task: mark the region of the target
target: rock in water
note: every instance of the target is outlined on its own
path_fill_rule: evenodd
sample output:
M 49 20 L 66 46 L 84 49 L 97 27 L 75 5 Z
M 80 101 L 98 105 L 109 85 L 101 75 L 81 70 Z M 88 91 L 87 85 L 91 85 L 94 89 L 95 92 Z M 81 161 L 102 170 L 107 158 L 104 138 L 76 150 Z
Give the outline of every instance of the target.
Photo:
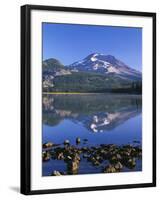
M 43 148 L 49 148 L 53 147 L 53 143 L 51 142 L 47 142 L 43 144 Z
M 67 138 L 64 142 L 64 145 L 70 145 L 70 142 Z
M 55 176 L 61 176 L 61 173 L 58 171 L 54 170 L 52 174 L 50 175 Z
M 116 166 L 114 166 L 116 170 L 120 171 L 123 167 L 124 166 L 120 163 L 122 162 L 118 162 L 118 163 L 114 165 Z
M 43 161 L 49 161 L 51 157 L 49 152 L 45 151 L 42 153 L 42 157 Z
M 57 157 L 58 160 L 63 160 L 64 158 L 63 152 L 60 152 Z
M 81 140 L 78 136 L 76 139 L 76 143 L 78 144 L 82 141 Z
M 112 165 L 108 165 L 104 170 L 105 173 L 113 173 L 117 172 L 114 166 Z
M 75 157 L 67 162 L 68 173 L 71 174 L 77 174 L 78 172 L 79 166 L 80 158 L 78 154 L 76 154 Z
M 127 163 L 127 167 L 131 169 L 132 169 L 136 166 L 136 162 L 135 158 L 130 158 Z

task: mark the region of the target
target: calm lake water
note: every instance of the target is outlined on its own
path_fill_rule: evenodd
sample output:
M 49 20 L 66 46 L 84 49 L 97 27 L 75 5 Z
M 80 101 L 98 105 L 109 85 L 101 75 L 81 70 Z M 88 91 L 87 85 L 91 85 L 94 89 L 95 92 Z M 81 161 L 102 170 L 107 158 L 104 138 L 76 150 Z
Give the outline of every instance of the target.
M 43 95 L 43 132 L 42 137 L 43 143 L 47 142 L 51 142 L 63 145 L 64 140 L 69 140 L 71 145 L 74 145 L 80 147 L 84 146 L 87 147 L 98 146 L 102 144 L 115 144 L 119 146 L 128 144 L 141 146 L 142 138 L 142 100 L 141 95 L 131 95 L 123 94 L 125 95 L 109 94 L 83 94 L 79 95 L 67 94 L 58 95 L 52 94 L 54 95 Z M 64 161 L 60 160 L 51 159 L 48 161 L 43 163 L 42 175 L 45 176 L 51 175 L 54 170 L 66 172 L 66 165 Z M 94 166 L 82 158 L 80 164 L 78 171 L 78 174 L 101 173 L 101 168 L 98 166 Z M 133 169 L 123 168 L 123 172 L 132 171 L 142 171 L 142 159 L 136 159 L 136 165 Z M 81 140 L 80 144 L 76 145 L 76 139 L 78 136 Z

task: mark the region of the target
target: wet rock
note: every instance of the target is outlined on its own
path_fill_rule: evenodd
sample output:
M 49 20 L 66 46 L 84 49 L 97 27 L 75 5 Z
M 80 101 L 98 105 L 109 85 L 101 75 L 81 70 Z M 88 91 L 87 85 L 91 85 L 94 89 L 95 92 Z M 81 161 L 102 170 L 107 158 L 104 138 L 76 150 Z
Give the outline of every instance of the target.
M 108 148 L 111 149 L 115 149 L 116 147 L 116 145 L 114 144 L 108 144 Z
M 64 161 L 65 162 L 67 163 L 72 160 L 72 157 L 68 155 L 69 156 L 65 156 Z
M 81 140 L 78 136 L 76 139 L 76 143 L 78 144 L 82 141 Z
M 129 159 L 124 158 L 122 161 L 122 162 L 127 168 L 132 169 L 136 166 L 136 162 L 135 158 L 127 158 Z
M 50 157 L 43 157 L 43 162 L 49 161 L 50 159 Z
M 93 162 L 92 163 L 93 166 L 97 166 L 100 165 L 100 162 L 96 160 Z
M 123 166 L 121 162 L 119 162 L 114 165 L 114 166 L 116 170 L 120 171 L 123 167 Z
M 87 161 L 91 162 L 95 162 L 96 160 L 93 156 L 89 156 L 91 157 L 88 157 Z
M 93 166 L 96 166 L 100 165 L 100 161 L 96 159 L 97 158 L 92 155 L 90 155 L 87 159 L 87 161 L 92 163 Z
M 72 157 L 71 156 L 67 156 L 67 158 L 68 160 L 72 160 Z
M 78 154 L 81 154 L 82 152 L 81 148 L 80 150 L 79 148 L 77 151 Z
M 42 159 L 45 163 L 45 161 L 49 161 L 51 157 L 49 152 L 44 151 L 42 154 Z
M 138 152 L 138 158 L 142 158 L 142 152 Z
M 103 162 L 103 158 L 98 154 L 97 155 L 96 153 L 95 158 L 99 163 Z
M 131 169 L 132 169 L 136 166 L 136 162 L 135 158 L 130 158 L 126 164 L 126 166 Z
M 102 154 L 102 155 L 106 154 L 106 150 L 102 149 L 100 150 L 100 154 Z
M 83 147 L 81 148 L 82 152 L 87 152 L 88 150 L 88 148 L 87 147 Z
M 57 155 L 55 151 L 53 150 L 49 151 L 49 152 L 52 159 L 57 159 Z
M 74 174 L 78 172 L 79 164 L 79 162 L 75 160 L 71 163 L 70 168 L 72 172 L 73 174 L 74 172 Z
M 58 160 L 63 160 L 64 158 L 63 152 L 60 152 L 57 157 Z
M 98 160 L 101 164 L 104 160 L 101 156 Z
M 119 153 L 117 154 L 116 155 L 117 159 L 120 160 L 122 159 L 122 157 Z
M 96 160 L 100 160 L 101 157 L 98 155 L 96 155 L 95 158 Z
M 109 160 L 111 164 L 114 164 L 118 162 L 118 160 L 116 156 L 112 156 Z
M 124 158 L 129 158 L 130 156 L 130 152 L 126 151 L 123 151 L 122 156 Z
M 142 156 L 142 149 L 139 147 L 135 147 L 132 151 L 132 152 L 133 157 L 136 157 L 141 158 Z
M 64 146 L 55 147 L 55 144 L 52 143 L 54 147 L 55 148 L 47 149 L 43 149 L 43 151 L 42 155 L 43 161 L 48 161 L 52 158 L 53 159 L 62 160 L 66 163 L 67 167 L 67 174 L 77 174 L 78 172 L 79 167 L 80 163 L 80 158 L 85 159 L 89 162 L 94 166 L 99 168 L 100 167 L 104 166 L 104 164 L 108 164 L 103 171 L 107 173 L 121 172 L 120 171 L 124 168 L 122 167 L 126 167 L 131 170 L 132 169 L 136 166 L 136 159 L 141 159 L 142 155 L 142 149 L 140 145 L 139 146 L 133 145 L 127 145 L 119 146 L 112 144 L 102 144 L 98 146 L 87 146 L 81 147 L 77 145 L 71 145 L 69 140 L 67 138 L 64 142 Z M 81 139 L 77 137 L 75 142 L 81 142 Z M 60 172 L 61 175 L 63 175 L 63 171 L 62 173 Z M 44 146 L 49 146 L 45 145 L 47 144 L 46 142 Z M 102 166 L 98 166 L 101 164 L 102 162 Z
M 77 153 L 74 158 L 76 160 L 80 161 L 81 160 L 79 155 Z
M 67 138 L 64 142 L 64 145 L 70 145 L 70 142 Z
M 47 142 L 43 144 L 43 148 L 49 148 L 53 147 L 53 143 L 51 142 Z
M 100 155 L 104 160 L 108 160 L 111 156 L 109 152 L 103 149 L 100 151 Z
M 52 174 L 50 175 L 55 176 L 61 176 L 62 174 L 58 171 L 54 170 Z
M 77 174 L 78 172 L 79 166 L 80 158 L 78 154 L 76 154 L 75 157 L 68 161 L 67 164 L 68 173 L 71 174 Z
M 113 173 L 117 172 L 117 171 L 113 165 L 108 165 L 104 170 L 103 172 L 106 173 Z

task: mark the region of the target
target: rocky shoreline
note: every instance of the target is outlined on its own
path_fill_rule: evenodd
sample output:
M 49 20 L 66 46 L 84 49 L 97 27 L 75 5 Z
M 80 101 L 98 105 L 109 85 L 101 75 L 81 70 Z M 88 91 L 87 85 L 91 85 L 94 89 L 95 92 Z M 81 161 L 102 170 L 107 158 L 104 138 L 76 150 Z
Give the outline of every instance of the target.
M 138 141 L 133 141 L 133 144 L 122 145 L 108 144 L 103 144 L 95 146 L 87 146 L 88 140 L 86 139 L 83 140 L 83 145 L 86 145 L 84 146 L 79 146 L 82 142 L 80 138 L 76 138 L 75 143 L 77 144 L 73 146 L 67 138 L 63 143 L 64 144 L 55 144 L 52 142 L 48 142 L 43 144 L 42 147 L 43 149 L 42 154 L 42 158 L 43 162 L 47 162 L 51 160 L 51 159 L 56 160 L 60 160 L 64 161 L 64 165 L 66 165 L 66 171 L 59 171 L 58 169 L 54 169 L 50 174 L 52 176 L 58 176 L 65 175 L 78 174 L 78 172 L 81 162 L 83 159 L 90 163 L 92 166 L 101 168 L 100 169 L 101 173 L 110 173 L 123 172 L 125 167 L 126 168 L 130 171 L 134 170 L 136 166 L 137 162 L 138 159 L 142 159 L 142 150 L 141 146 Z

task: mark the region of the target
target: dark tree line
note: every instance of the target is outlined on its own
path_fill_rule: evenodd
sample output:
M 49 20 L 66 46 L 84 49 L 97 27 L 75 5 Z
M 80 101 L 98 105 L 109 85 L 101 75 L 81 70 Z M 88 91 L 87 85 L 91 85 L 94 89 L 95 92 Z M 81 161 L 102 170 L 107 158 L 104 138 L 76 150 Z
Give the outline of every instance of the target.
M 130 86 L 122 88 L 116 88 L 111 90 L 111 92 L 118 93 L 123 93 L 138 94 L 142 94 L 142 82 L 140 81 L 135 81 L 133 82 L 132 82 Z

